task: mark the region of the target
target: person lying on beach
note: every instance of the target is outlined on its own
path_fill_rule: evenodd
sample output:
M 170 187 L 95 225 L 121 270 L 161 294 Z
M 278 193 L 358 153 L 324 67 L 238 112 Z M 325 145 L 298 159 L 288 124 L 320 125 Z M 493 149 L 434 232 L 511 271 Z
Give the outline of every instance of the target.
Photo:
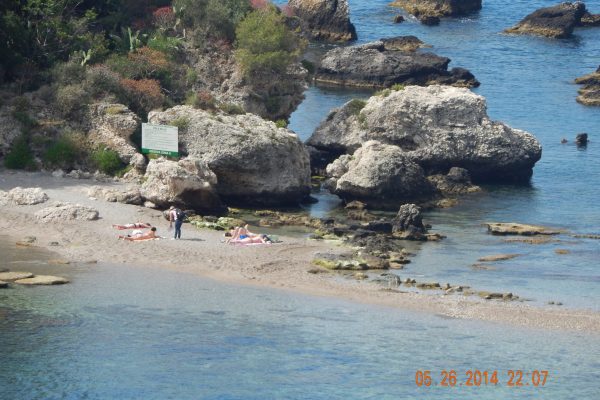
M 156 227 L 152 227 L 149 231 L 145 233 L 141 232 L 142 231 L 132 233 L 132 235 L 123 236 L 121 235 L 117 238 L 130 241 L 141 240 L 154 239 L 159 237 L 156 234 Z
M 232 240 L 236 240 L 245 239 L 251 237 L 256 237 L 261 235 L 253 233 L 248 230 L 248 226 L 247 224 L 243 227 L 230 227 L 230 230 L 224 235 L 229 237 L 228 242 Z
M 267 244 L 273 243 L 271 239 L 266 235 L 265 234 L 262 234 L 254 236 L 249 236 L 242 239 L 231 239 L 226 243 L 235 244 Z
M 112 227 L 119 230 L 135 229 L 139 229 L 152 228 L 152 225 L 149 223 L 139 222 L 135 222 L 137 223 L 121 224 L 113 224 Z

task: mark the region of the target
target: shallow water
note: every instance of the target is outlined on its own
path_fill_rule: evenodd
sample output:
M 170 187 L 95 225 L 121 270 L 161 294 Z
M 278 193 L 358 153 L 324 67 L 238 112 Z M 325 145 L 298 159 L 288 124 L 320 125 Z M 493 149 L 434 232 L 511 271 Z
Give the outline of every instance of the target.
M 449 236 L 443 243 L 421 245 L 421 252 L 401 275 L 476 285 L 481 288 L 511 291 L 538 302 L 561 301 L 567 306 L 600 309 L 600 269 L 596 260 L 600 257 L 600 241 L 578 240 L 572 243 L 567 236 L 564 243 L 544 246 L 506 244 L 501 239 L 487 236 L 483 222 L 518 222 L 540 224 L 564 228 L 577 233 L 600 233 L 600 207 L 597 200 L 600 183 L 600 113 L 600 107 L 585 107 L 574 101 L 579 87 L 572 82 L 575 78 L 595 71 L 600 63 L 600 28 L 577 28 L 573 39 L 552 40 L 538 37 L 504 35 L 500 31 L 513 25 L 526 15 L 538 8 L 555 4 L 549 1 L 514 1 L 486 0 L 480 12 L 464 18 L 444 19 L 438 27 L 426 27 L 410 16 L 403 24 L 392 24 L 392 16 L 402 11 L 388 6 L 389 0 L 349 0 L 352 21 L 356 27 L 360 43 L 401 35 L 414 35 L 433 46 L 429 51 L 451 58 L 450 68 L 458 66 L 470 69 L 482 85 L 473 91 L 486 97 L 490 117 L 535 134 L 543 145 L 543 156 L 534 169 L 534 174 L 529 187 L 486 187 L 485 193 L 465 199 L 461 207 L 427 213 L 426 218 L 436 230 Z M 368 92 L 326 88 L 312 86 L 306 93 L 306 99 L 290 118 L 290 127 L 305 141 L 331 110 L 354 97 L 368 97 Z M 496 271 L 473 271 L 470 267 L 478 257 L 506 252 L 525 254 L 509 262 L 496 263 Z M 587 131 L 592 142 L 581 150 L 573 144 L 575 134 Z M 335 202 L 327 201 L 312 206 L 314 215 L 324 216 Z M 591 12 L 600 14 L 600 0 L 584 2 Z M 558 248 L 568 248 L 572 253 L 558 256 L 553 252 Z M 310 52 L 323 52 L 329 46 L 313 45 Z M 564 137 L 570 140 L 565 146 L 559 142 Z
M 0 289 L 0 383 L 2 399 L 390 399 L 422 397 L 444 399 L 468 398 L 487 399 L 509 398 L 591 399 L 598 393 L 600 337 L 589 335 L 520 329 L 478 322 L 457 320 L 387 308 L 362 305 L 329 298 L 317 298 L 268 289 L 228 285 L 173 271 L 108 265 L 69 265 L 71 284 L 54 287 Z M 544 387 L 507 388 L 508 369 L 549 370 L 549 376 Z M 438 386 L 418 388 L 415 383 L 416 370 L 431 370 L 434 383 L 440 383 L 443 369 L 457 370 L 460 385 L 450 388 Z M 497 370 L 499 382 L 496 386 L 465 387 L 467 369 Z M 0 241 L 0 249 L 6 261 L 10 246 Z M 54 266 L 48 266 L 41 257 L 38 267 L 52 273 Z

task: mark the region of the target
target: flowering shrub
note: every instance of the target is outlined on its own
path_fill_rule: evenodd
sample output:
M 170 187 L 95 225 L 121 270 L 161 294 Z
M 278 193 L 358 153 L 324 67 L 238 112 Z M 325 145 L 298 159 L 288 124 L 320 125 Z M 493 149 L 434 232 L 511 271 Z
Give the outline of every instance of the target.
M 167 6 L 161 7 L 156 9 L 152 14 L 154 25 L 159 29 L 163 31 L 169 30 L 174 27 L 176 18 L 172 8 L 173 7 Z
M 133 109 L 139 113 L 143 113 L 145 114 L 154 109 L 162 106 L 164 99 L 159 82 L 153 79 L 141 79 L 137 80 L 129 79 L 122 79 L 120 83 L 129 103 Z

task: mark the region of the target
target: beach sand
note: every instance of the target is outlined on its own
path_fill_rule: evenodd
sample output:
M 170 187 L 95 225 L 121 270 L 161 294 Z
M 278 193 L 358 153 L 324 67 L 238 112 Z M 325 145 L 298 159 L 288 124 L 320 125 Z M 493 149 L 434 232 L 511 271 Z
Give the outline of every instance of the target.
M 479 320 L 535 328 L 583 331 L 598 334 L 600 330 L 600 313 L 589 310 L 578 310 L 556 307 L 538 307 L 518 302 L 487 301 L 458 294 L 436 295 L 421 293 L 403 293 L 399 290 L 382 290 L 386 287 L 374 282 L 342 278 L 336 272 L 315 274 L 308 273 L 314 254 L 322 252 L 340 252 L 346 249 L 335 243 L 280 236 L 282 243 L 256 246 L 229 245 L 223 242 L 223 233 L 207 229 L 200 230 L 189 224 L 183 224 L 181 240 L 171 240 L 172 231 L 168 231 L 168 224 L 160 211 L 143 207 L 90 199 L 86 191 L 92 186 L 123 188 L 123 183 L 103 183 L 90 180 L 54 177 L 47 173 L 18 172 L 2 170 L 0 174 L 0 190 L 7 191 L 17 186 L 42 188 L 50 198 L 46 203 L 30 206 L 0 205 L 0 232 L 16 242 L 27 236 L 34 236 L 38 239 L 33 244 L 57 253 L 59 257 L 72 263 L 97 261 L 100 268 L 102 263 L 121 264 L 136 267 L 155 266 L 191 273 L 225 282 L 283 289 L 319 296 L 326 296 L 414 311 L 432 313 L 447 317 Z M 92 207 L 99 211 L 100 219 L 93 221 L 66 221 L 54 223 L 42 223 L 33 214 L 38 210 L 49 206 L 55 201 L 76 203 Z M 126 232 L 113 229 L 111 224 L 124 224 L 138 221 L 149 222 L 158 228 L 157 233 L 167 239 L 138 242 L 118 241 L 117 236 Z M 378 271 L 365 271 L 374 276 Z M 53 247 L 50 242 L 59 242 Z

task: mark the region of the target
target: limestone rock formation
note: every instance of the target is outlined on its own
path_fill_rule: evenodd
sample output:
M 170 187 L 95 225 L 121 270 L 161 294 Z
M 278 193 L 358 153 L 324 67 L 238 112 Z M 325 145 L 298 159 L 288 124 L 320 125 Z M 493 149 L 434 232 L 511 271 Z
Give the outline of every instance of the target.
M 104 200 L 110 202 L 117 202 L 126 204 L 143 205 L 143 199 L 141 194 L 139 188 L 133 187 L 126 190 L 121 190 L 100 186 L 93 186 L 87 190 L 87 196 Z
M 138 169 L 143 169 L 145 166 L 145 158 L 139 154 L 130 139 L 131 135 L 139 128 L 140 122 L 139 118 L 125 106 L 121 104 L 95 103 L 89 106 L 89 120 L 90 126 L 88 137 L 92 145 L 103 145 L 117 152 L 122 161 L 132 165 Z
M 437 174 L 426 177 L 436 188 L 441 194 L 449 196 L 481 191 L 480 187 L 472 184 L 469 172 L 466 169 L 457 167 L 451 167 L 447 175 L 441 174 Z
M 427 85 L 436 83 L 467 87 L 479 86 L 479 83 L 471 73 L 464 69 L 458 68 L 448 71 L 449 58 L 438 56 L 432 53 L 396 50 L 392 40 L 386 41 L 382 40 L 362 45 L 335 48 L 327 52 L 321 62 L 316 72 L 315 79 L 320 82 L 349 86 L 376 87 L 389 87 L 395 84 L 408 84 Z
M 565 2 L 554 6 L 539 9 L 528 15 L 516 25 L 505 30 L 504 33 L 519 34 L 529 34 L 549 37 L 552 38 L 565 38 L 571 36 L 575 27 L 581 25 L 581 20 L 586 12 L 585 4 L 578 2 L 575 3 Z
M 41 188 L 26 188 L 16 187 L 8 191 L 4 196 L 6 201 L 13 204 L 20 205 L 33 205 L 42 203 L 46 202 L 49 198 L 47 194 L 43 192 Z
M 69 283 L 68 279 L 61 277 L 45 275 L 35 275 L 33 277 L 15 280 L 14 283 L 18 284 L 27 285 L 56 285 Z
M 409 35 L 407 36 L 400 36 L 388 38 L 384 38 L 380 40 L 383 44 L 385 50 L 394 50 L 408 52 L 413 52 L 420 48 L 431 47 L 431 46 L 426 44 L 415 36 Z
M 429 17 L 434 17 L 438 18 L 443 17 L 453 17 L 465 15 L 481 9 L 482 7 L 482 0 L 394 0 L 390 5 L 399 7 L 421 20 L 421 19 Z
M 287 129 L 279 128 L 272 122 L 251 114 L 239 115 L 214 114 L 187 106 L 177 106 L 162 112 L 150 112 L 149 122 L 163 124 L 177 119 L 186 121 L 186 128 L 181 130 L 179 138 L 182 153 L 204 160 L 217 177 L 217 194 L 228 204 L 251 205 L 277 205 L 298 203 L 310 193 L 310 169 L 308 152 L 297 136 Z
M 579 95 L 576 100 L 580 103 L 585 105 L 594 106 L 600 106 L 600 65 L 597 70 L 592 73 L 576 79 L 574 83 L 580 84 L 585 86 L 578 90 Z
M 34 276 L 34 274 L 30 272 L 14 271 L 7 271 L 9 272 L 4 272 L 0 273 L 0 280 L 8 282 L 11 282 L 16 280 L 30 278 Z
M 351 156 L 343 156 L 327 167 L 327 173 L 331 178 L 330 187 L 334 193 L 346 200 L 359 200 L 367 202 L 370 206 L 388 207 L 404 200 L 409 200 L 425 198 L 431 195 L 433 189 L 425 177 L 422 168 L 407 157 L 399 147 L 392 145 L 388 145 L 375 141 L 368 141 Z
M 348 0 L 289 0 L 288 4 L 295 16 L 300 18 L 303 31 L 307 34 L 310 39 L 320 40 L 334 42 L 351 41 L 357 38 L 355 27 L 350 21 Z
M 524 131 L 512 128 L 500 122 L 491 121 L 487 115 L 485 99 L 466 89 L 435 85 L 426 87 L 410 86 L 398 91 L 393 91 L 387 96 L 374 96 L 357 107 L 356 101 L 347 103 L 339 109 L 333 111 L 330 115 L 315 131 L 307 143 L 319 150 L 329 152 L 331 160 L 344 153 L 351 154 L 368 140 L 375 140 L 398 147 L 403 155 L 421 166 L 427 175 L 446 173 L 453 167 L 466 168 L 475 182 L 492 182 L 496 181 L 523 182 L 530 178 L 533 166 L 541 158 L 541 145 L 533 135 Z
M 146 179 L 141 188 L 141 194 L 147 200 L 161 207 L 166 207 L 173 205 L 188 209 L 193 209 L 200 213 L 219 213 L 223 211 L 224 207 L 215 189 L 217 178 L 204 161 L 194 158 L 183 159 L 177 162 L 159 158 L 149 162 L 146 172 Z
M 494 222 L 490 223 L 486 223 L 489 233 L 496 235 L 523 235 L 527 236 L 540 235 L 556 235 L 561 233 L 561 231 L 551 228 L 526 224 L 516 223 L 501 223 Z
M 97 220 L 99 214 L 97 210 L 93 208 L 77 204 L 56 202 L 53 206 L 42 209 L 35 213 L 36 218 L 44 222 L 59 222 L 71 220 Z

